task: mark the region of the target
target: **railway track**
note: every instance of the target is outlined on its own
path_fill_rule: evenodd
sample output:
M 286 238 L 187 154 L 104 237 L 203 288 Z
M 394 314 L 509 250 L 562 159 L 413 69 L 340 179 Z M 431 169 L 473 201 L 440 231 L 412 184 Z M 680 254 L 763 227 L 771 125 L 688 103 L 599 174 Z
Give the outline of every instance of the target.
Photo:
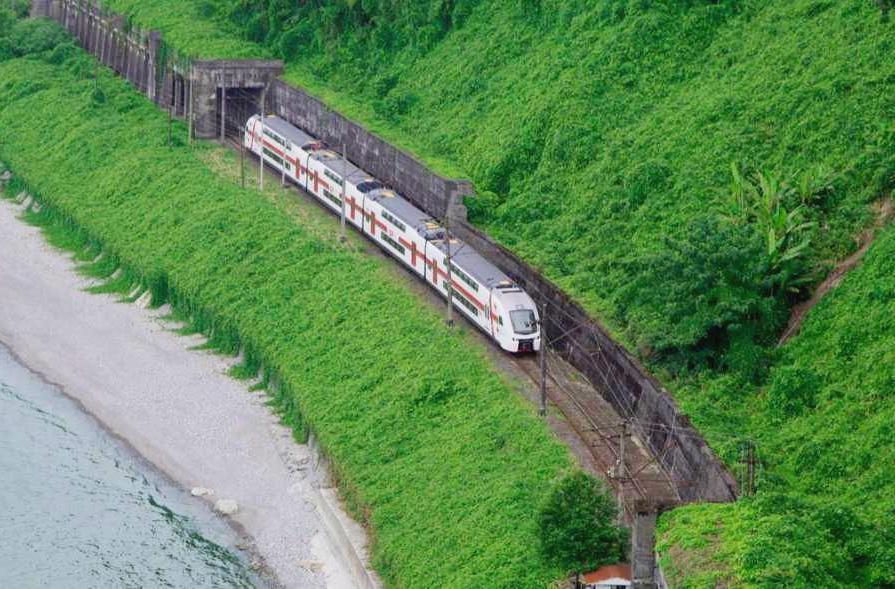
M 586 379 L 555 354 L 548 352 L 546 389 L 549 402 L 559 410 L 572 432 L 583 441 L 591 460 L 579 460 L 583 466 L 608 483 L 623 506 L 629 522 L 633 516 L 635 503 L 639 500 L 656 501 L 666 504 L 680 501 L 675 485 L 659 463 L 633 431 L 628 430 L 624 455 L 624 476 L 617 476 L 621 464 L 620 445 L 624 422 L 612 406 L 597 393 Z M 536 357 L 514 357 L 512 362 L 538 389 L 540 385 L 540 370 Z
M 633 431 L 627 431 L 624 462 L 625 477 L 616 476 L 620 465 L 620 439 L 624 422 L 611 405 L 599 395 L 582 375 L 556 355 L 548 351 L 547 362 L 547 395 L 550 403 L 560 411 L 568 427 L 551 423 L 555 432 L 572 450 L 585 470 L 605 481 L 612 489 L 623 507 L 629 522 L 633 515 L 634 504 L 638 500 L 660 501 L 666 504 L 680 501 L 675 485 L 656 459 Z M 540 369 L 535 355 L 523 356 L 512 356 L 500 351 L 488 337 L 482 337 L 505 361 L 528 379 L 537 393 L 540 385 Z M 241 134 L 228 132 L 226 145 L 238 152 L 242 150 Z M 257 169 L 258 159 L 253 153 L 246 151 L 246 168 Z M 316 204 L 320 203 L 295 184 L 296 193 Z M 265 174 L 273 181 L 278 181 L 281 175 L 269 167 Z M 427 289 L 427 293 L 437 302 L 441 301 L 437 294 Z M 470 323 L 473 331 L 478 334 L 478 328 Z

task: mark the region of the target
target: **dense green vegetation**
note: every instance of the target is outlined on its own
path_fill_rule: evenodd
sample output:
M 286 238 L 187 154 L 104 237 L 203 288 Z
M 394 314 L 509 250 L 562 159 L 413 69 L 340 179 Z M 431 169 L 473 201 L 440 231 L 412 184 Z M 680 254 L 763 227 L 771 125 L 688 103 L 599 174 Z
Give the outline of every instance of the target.
M 854 246 L 853 238 L 872 216 L 868 205 L 895 186 L 895 26 L 874 0 L 630 0 L 503 2 L 498 0 L 342 1 L 228 0 L 224 2 L 157 0 L 142 23 L 164 28 L 170 42 L 205 43 L 189 29 L 199 19 L 203 35 L 243 34 L 244 48 L 288 59 L 287 76 L 448 173 L 472 177 L 481 194 L 469 204 L 474 220 L 537 265 L 600 316 L 665 378 L 683 408 L 729 464 L 736 466 L 747 438 L 757 445 L 760 464 L 757 494 L 734 505 L 687 507 L 662 518 L 661 545 L 665 567 L 678 587 L 895 587 L 895 489 L 892 442 L 895 330 L 894 229 L 883 230 L 861 267 L 811 313 L 802 333 L 780 349 L 774 344 L 792 303 L 805 296 L 805 289 Z M 132 0 L 111 0 L 114 6 L 140 11 Z
M 100 75 L 101 94 L 94 91 L 92 62 L 70 45 L 41 52 L 39 58 L 13 58 L 0 64 L 0 159 L 13 167 L 18 180 L 11 193 L 27 187 L 46 207 L 37 220 L 56 228 L 57 244 L 88 248 L 90 260 L 102 249 L 106 256 L 84 270 L 111 280 L 103 289 L 129 291 L 136 280 L 151 292 L 155 305 L 167 301 L 196 328 L 211 335 L 211 345 L 226 352 L 245 351 L 244 375 L 262 368 L 277 405 L 299 432 L 309 424 L 334 462 L 341 487 L 358 515 L 370 524 L 375 543 L 375 563 L 390 585 L 404 587 L 540 587 L 561 576 L 562 568 L 541 558 L 538 549 L 538 510 L 555 480 L 571 468 L 570 457 L 528 405 L 489 367 L 482 352 L 443 325 L 436 313 L 397 283 L 390 267 L 295 225 L 270 202 L 213 174 L 201 161 L 199 153 L 184 145 L 167 146 L 167 118 L 144 98 L 104 70 Z M 34 24 L 13 24 L 12 35 Z M 111 274 L 119 267 L 126 269 L 120 278 Z
M 763 466 L 757 495 L 733 505 L 688 507 L 671 513 L 663 521 L 660 548 L 667 555 L 666 568 L 677 579 L 688 578 L 680 587 L 714 587 L 717 580 L 724 586 L 771 587 L 895 587 L 895 428 L 895 270 L 895 226 L 891 226 L 878 236 L 862 264 L 810 314 L 800 334 L 783 348 L 766 385 L 753 395 L 749 384 L 729 377 L 719 378 L 692 392 L 706 407 L 703 413 L 729 411 L 752 418 L 744 428 L 755 436 Z
M 470 203 L 474 220 L 548 273 L 646 354 L 660 354 L 674 370 L 707 363 L 727 369 L 725 351 L 736 347 L 734 363 L 749 355 L 761 360 L 755 346 L 770 342 L 785 320 L 787 304 L 800 295 L 779 285 L 799 286 L 778 273 L 759 228 L 748 227 L 708 264 L 722 263 L 721 271 L 708 271 L 680 254 L 730 237 L 713 210 L 727 200 L 733 164 L 811 188 L 802 212 L 811 242 L 792 269 L 799 278 L 852 248 L 851 236 L 868 220 L 867 203 L 891 186 L 895 162 L 895 135 L 889 122 L 895 108 L 891 91 L 895 64 L 890 58 L 895 31 L 873 0 L 772 2 L 768 0 L 634 0 L 507 2 L 492 0 L 428 0 L 424 2 L 237 0 L 218 3 L 161 1 L 148 10 L 132 0 L 113 0 L 111 4 L 199 43 L 188 31 L 197 14 L 235 32 L 289 63 L 287 78 L 305 85 L 389 137 L 474 179 L 481 195 Z M 788 212 L 801 202 L 785 202 Z

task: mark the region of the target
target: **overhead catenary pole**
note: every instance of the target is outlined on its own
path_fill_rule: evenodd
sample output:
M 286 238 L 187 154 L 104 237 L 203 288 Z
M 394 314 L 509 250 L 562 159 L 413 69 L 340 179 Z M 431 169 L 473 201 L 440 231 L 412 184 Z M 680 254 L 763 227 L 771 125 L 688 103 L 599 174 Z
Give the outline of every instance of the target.
M 540 335 L 539 357 L 540 379 L 540 396 L 539 415 L 543 417 L 547 415 L 547 389 L 546 385 L 547 375 L 546 359 L 547 349 L 545 333 L 544 329 L 545 321 L 546 304 L 541 304 L 540 315 L 538 324 Z
M 245 144 L 245 130 L 241 133 L 240 142 L 240 169 L 241 185 L 244 189 L 246 185 L 245 162 L 245 153 L 246 149 Z
M 266 97 L 267 87 L 266 86 L 262 89 L 261 104 L 261 112 L 260 116 L 261 128 L 261 138 L 259 142 L 260 147 L 259 168 L 259 190 L 263 191 L 264 187 L 264 123 L 264 115 L 266 108 Z
M 755 494 L 755 467 L 756 463 L 754 446 L 751 440 L 747 442 L 747 494 L 750 496 Z
M 194 70 L 192 62 L 190 62 L 189 69 L 188 103 L 188 140 L 191 145 L 194 139 L 193 102 L 193 86 Z
M 283 151 L 283 156 L 281 166 L 281 186 L 284 187 L 286 186 L 286 168 L 287 162 L 286 157 L 286 153 L 287 152 Z
M 285 146 L 284 147 L 283 155 L 281 165 L 281 184 L 284 188 L 286 185 L 286 173 L 287 159 L 286 155 Z
M 226 88 L 222 86 L 220 90 L 221 94 L 221 112 L 220 135 L 220 139 L 221 143 L 224 143 L 226 139 L 226 114 L 227 103 Z
M 618 462 L 616 470 L 616 477 L 618 481 L 618 523 L 623 525 L 625 517 L 625 484 L 627 476 L 625 449 L 626 440 L 628 433 L 628 422 L 626 418 L 620 425 L 619 448 L 619 453 Z
M 450 211 L 447 211 L 445 217 L 445 232 L 446 254 L 446 282 L 447 306 L 446 325 L 453 328 L 453 295 L 452 272 L 452 257 L 450 227 Z
M 341 182 L 342 186 L 340 207 L 341 205 L 340 218 L 340 241 L 345 242 L 347 238 L 346 235 L 346 192 L 347 164 L 346 147 L 344 143 L 342 145 L 342 177 Z

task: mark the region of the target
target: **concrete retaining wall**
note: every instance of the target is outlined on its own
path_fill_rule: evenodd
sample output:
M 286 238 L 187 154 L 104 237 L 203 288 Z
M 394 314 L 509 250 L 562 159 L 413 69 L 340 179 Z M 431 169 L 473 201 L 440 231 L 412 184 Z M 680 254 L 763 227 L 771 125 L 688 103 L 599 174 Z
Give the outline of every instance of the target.
M 31 16 L 44 16 L 54 19 L 73 35 L 81 46 L 94 55 L 105 65 L 115 71 L 151 100 L 157 103 L 164 103 L 173 99 L 175 71 L 159 61 L 161 54 L 161 35 L 157 32 L 144 32 L 126 27 L 124 19 L 120 16 L 104 12 L 95 2 L 86 0 L 35 0 L 32 4 Z
M 343 144 L 348 157 L 352 162 L 405 195 L 409 195 L 418 207 L 438 218 L 444 218 L 450 205 L 454 204 L 453 214 L 465 218 L 465 210 L 462 206 L 462 197 L 473 194 L 473 184 L 466 180 L 446 179 L 434 173 L 412 156 L 386 142 L 357 123 L 332 110 L 320 101 L 301 89 L 290 86 L 280 80 L 274 80 L 268 98 L 268 112 L 272 112 L 327 143 L 331 148 L 341 152 Z

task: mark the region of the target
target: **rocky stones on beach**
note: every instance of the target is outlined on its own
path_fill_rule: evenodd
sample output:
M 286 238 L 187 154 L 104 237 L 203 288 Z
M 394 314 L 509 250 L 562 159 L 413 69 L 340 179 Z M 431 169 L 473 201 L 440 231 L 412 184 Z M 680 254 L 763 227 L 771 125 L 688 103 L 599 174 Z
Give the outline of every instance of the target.
M 314 573 L 321 573 L 324 569 L 324 563 L 319 561 L 311 560 L 299 560 L 299 566 Z
M 211 489 L 203 487 L 194 487 L 191 491 L 191 495 L 195 497 L 201 497 L 213 495 L 214 491 Z
M 228 516 L 235 514 L 238 510 L 238 505 L 236 501 L 231 499 L 221 499 L 216 502 L 214 507 L 216 511 L 223 515 Z

